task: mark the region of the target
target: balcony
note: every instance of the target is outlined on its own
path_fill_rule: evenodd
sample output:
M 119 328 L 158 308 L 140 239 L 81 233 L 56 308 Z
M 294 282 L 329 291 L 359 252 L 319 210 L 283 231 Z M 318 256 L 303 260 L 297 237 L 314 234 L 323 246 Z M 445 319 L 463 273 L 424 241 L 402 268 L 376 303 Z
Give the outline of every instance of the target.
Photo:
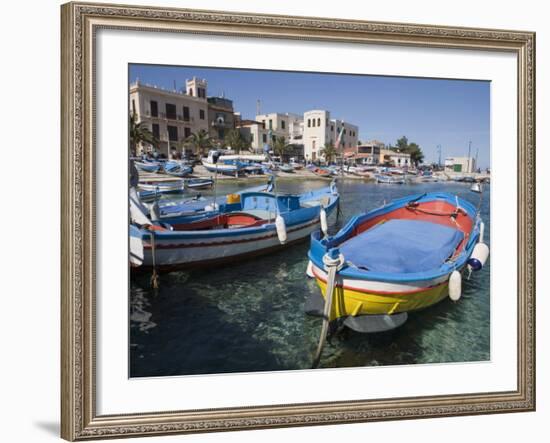
M 146 111 L 145 112 L 145 117 L 162 120 L 171 121 L 176 121 L 188 123 L 194 123 L 195 119 L 192 117 L 185 118 L 184 116 L 179 114 L 175 115 L 168 115 L 164 112 L 159 112 L 157 116 L 152 116 L 150 111 L 148 110 Z

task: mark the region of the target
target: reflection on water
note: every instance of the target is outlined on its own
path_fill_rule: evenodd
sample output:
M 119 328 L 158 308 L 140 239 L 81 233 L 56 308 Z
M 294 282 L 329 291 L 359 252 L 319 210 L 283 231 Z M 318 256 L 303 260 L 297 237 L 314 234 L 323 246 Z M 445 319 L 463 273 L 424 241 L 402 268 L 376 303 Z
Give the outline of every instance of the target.
M 319 290 L 315 282 L 305 276 L 308 241 L 273 254 L 230 266 L 187 272 L 173 272 L 161 275 L 161 288 L 154 292 L 150 287 L 148 274 L 132 275 L 130 295 L 130 372 L 132 377 L 306 369 L 310 367 L 322 320 L 303 314 L 304 304 L 309 295 Z M 405 325 L 390 332 L 368 335 L 344 329 L 326 344 L 321 363 L 323 367 L 340 367 L 453 362 L 481 361 L 490 359 L 490 262 L 484 269 L 463 282 L 463 296 L 457 304 L 448 299 L 423 311 L 411 313 Z M 457 183 L 434 183 L 403 185 L 379 185 L 348 180 L 340 183 L 342 218 L 330 228 L 335 232 L 354 214 L 377 207 L 390 200 L 410 194 L 439 190 L 457 194 L 477 204 L 478 195 L 470 192 L 468 185 Z M 328 184 L 323 181 L 278 180 L 278 192 L 303 192 Z M 490 245 L 489 190 L 487 185 L 481 212 L 486 225 L 485 241 Z M 218 194 L 228 193 L 247 185 L 239 184 L 218 185 Z

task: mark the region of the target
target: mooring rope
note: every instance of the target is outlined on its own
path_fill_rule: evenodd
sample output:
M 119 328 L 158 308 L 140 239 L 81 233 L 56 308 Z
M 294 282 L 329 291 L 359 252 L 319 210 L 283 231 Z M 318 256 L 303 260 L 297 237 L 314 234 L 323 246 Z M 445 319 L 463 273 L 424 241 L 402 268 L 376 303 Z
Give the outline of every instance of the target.
M 333 296 L 335 288 L 336 278 L 337 273 L 342 267 L 344 263 L 344 256 L 336 249 L 329 252 L 323 256 L 323 262 L 325 269 L 327 272 L 327 284 L 325 294 L 325 303 L 323 315 L 323 321 L 320 338 L 314 359 L 312 365 L 312 369 L 318 368 L 326 339 L 330 320 L 330 316 L 332 305 Z

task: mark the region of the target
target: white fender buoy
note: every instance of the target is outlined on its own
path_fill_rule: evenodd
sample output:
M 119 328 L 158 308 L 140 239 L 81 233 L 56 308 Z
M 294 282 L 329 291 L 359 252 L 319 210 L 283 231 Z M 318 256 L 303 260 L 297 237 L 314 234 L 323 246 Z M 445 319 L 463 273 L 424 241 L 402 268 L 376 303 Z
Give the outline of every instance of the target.
M 478 271 L 482 269 L 489 255 L 489 248 L 485 243 L 481 243 L 481 242 L 476 244 L 472 253 L 467 263 L 473 271 Z
M 451 273 L 449 280 L 449 296 L 452 301 L 457 302 L 461 297 L 461 275 L 459 271 L 456 270 Z
M 219 207 L 217 203 L 213 203 L 213 204 L 206 205 L 204 209 L 207 212 L 211 212 L 215 211 L 219 209 Z
M 278 238 L 281 244 L 282 244 L 286 243 L 287 237 L 286 226 L 284 218 L 279 214 L 276 216 L 275 223 Z
M 311 261 L 309 259 L 306 271 L 306 275 L 310 278 L 314 278 L 313 269 L 313 265 Z
M 326 212 L 324 208 L 321 208 L 320 211 L 320 221 L 321 229 L 324 235 L 327 235 L 328 231 L 328 227 L 327 216 Z
M 484 234 L 485 226 L 484 222 L 480 222 L 479 235 L 478 243 L 483 243 L 484 239 Z

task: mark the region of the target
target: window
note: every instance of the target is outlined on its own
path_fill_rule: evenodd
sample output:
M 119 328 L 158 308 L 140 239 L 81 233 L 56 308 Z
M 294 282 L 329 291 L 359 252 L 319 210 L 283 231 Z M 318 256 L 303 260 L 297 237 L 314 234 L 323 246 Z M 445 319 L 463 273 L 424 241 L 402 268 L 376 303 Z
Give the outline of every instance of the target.
M 346 133 L 346 129 L 344 129 L 343 132 L 344 136 Z
M 159 124 L 154 123 L 153 125 L 152 123 L 152 133 L 155 138 L 158 139 L 160 138 L 160 129 Z
M 267 136 L 264 132 L 264 134 L 262 134 L 262 139 L 263 143 L 267 143 Z
M 158 117 L 158 103 L 155 101 L 151 101 L 150 104 L 151 112 L 151 116 L 154 117 Z
M 311 121 L 309 118 L 307 121 L 307 126 L 310 127 L 311 127 Z
M 199 118 L 202 120 L 206 119 L 205 118 L 205 111 L 202 109 L 200 109 L 199 112 Z
M 176 107 L 174 104 L 166 103 L 165 107 L 166 111 L 166 118 L 173 120 L 176 120 L 177 118 Z
M 266 127 L 266 125 L 265 122 L 266 124 L 265 120 L 262 120 L 262 128 L 265 129 Z
M 273 126 L 272 123 L 272 119 L 270 119 L 269 122 L 269 129 L 272 130 L 273 129 L 272 126 Z
M 167 126 L 169 141 L 177 141 L 178 139 L 178 131 L 177 127 L 173 126 Z
M 315 151 L 316 147 L 316 142 L 314 139 L 312 142 L 312 151 Z M 316 154 L 314 153 L 313 153 L 314 155 Z
M 204 88 L 198 88 L 198 97 L 203 98 L 207 97 L 206 96 L 206 92 Z
M 319 117 L 317 120 L 317 126 L 319 126 L 320 128 L 321 124 L 321 120 Z
M 285 129 L 285 122 L 283 119 L 281 122 L 281 128 L 284 129 Z
M 193 96 L 193 88 L 190 88 L 189 91 L 189 95 L 192 96 Z
M 334 130 L 334 125 L 331 125 L 330 128 L 331 132 L 335 131 Z
M 191 129 L 189 127 L 185 127 L 184 130 L 184 136 L 186 139 L 191 136 Z
M 314 119 L 312 119 L 312 126 L 315 127 L 316 125 L 316 120 Z
M 183 119 L 184 121 L 188 121 L 190 120 L 190 116 L 189 107 L 185 106 L 183 108 Z

